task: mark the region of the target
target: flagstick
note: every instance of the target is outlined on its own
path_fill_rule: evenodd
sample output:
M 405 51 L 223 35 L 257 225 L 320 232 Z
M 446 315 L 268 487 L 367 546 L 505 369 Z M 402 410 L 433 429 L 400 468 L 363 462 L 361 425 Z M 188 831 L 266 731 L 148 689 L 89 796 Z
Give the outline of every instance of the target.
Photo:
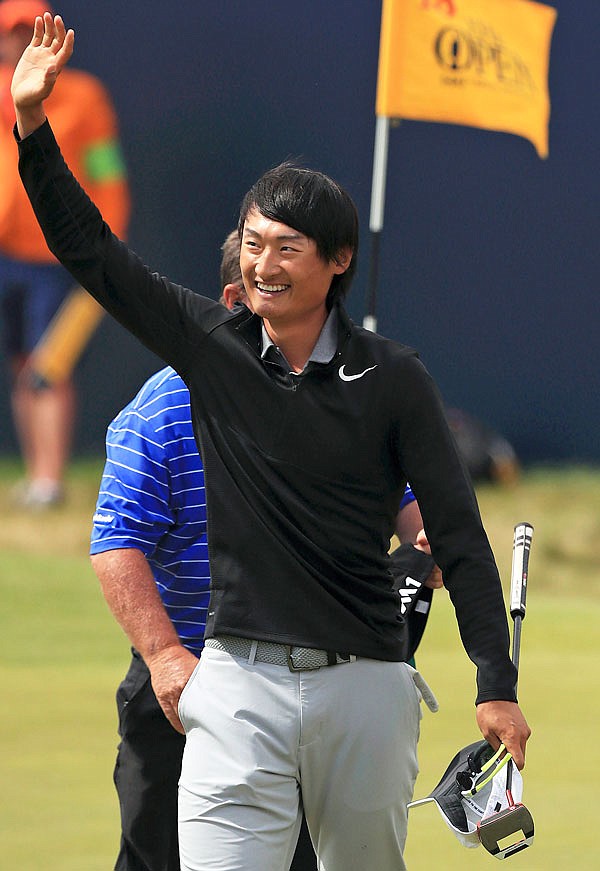
M 366 312 L 363 322 L 363 327 L 373 332 L 377 331 L 376 305 L 379 263 L 379 251 L 384 211 L 390 118 L 383 116 L 377 116 L 376 123 L 371 200 L 370 222 L 369 226 L 371 233 L 371 256 L 369 276 L 366 299 Z

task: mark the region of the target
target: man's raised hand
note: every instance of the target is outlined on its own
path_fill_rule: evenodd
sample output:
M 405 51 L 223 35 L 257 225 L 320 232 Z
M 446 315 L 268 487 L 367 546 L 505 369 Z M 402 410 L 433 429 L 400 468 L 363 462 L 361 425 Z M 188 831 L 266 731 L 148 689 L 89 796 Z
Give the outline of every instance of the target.
M 43 102 L 52 92 L 58 76 L 72 54 L 74 42 L 74 30 L 66 30 L 60 15 L 54 16 L 47 12 L 42 17 L 36 17 L 32 39 L 14 70 L 11 91 L 15 107 L 19 134 L 22 138 L 37 129 L 45 120 Z

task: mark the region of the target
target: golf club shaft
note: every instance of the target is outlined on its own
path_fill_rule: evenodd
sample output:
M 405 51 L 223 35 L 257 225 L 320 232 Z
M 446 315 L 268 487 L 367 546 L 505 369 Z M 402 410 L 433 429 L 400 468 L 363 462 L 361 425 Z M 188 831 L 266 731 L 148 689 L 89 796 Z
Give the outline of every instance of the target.
M 533 532 L 533 527 L 527 523 L 520 523 L 515 526 L 514 531 L 510 599 L 510 613 L 514 623 L 513 631 L 512 660 L 518 675 L 520 651 L 521 627 L 526 611 L 526 601 L 529 557 Z
M 516 669 L 517 679 L 515 686 L 516 691 L 518 679 L 522 622 L 525 616 L 529 556 L 533 532 L 533 527 L 527 523 L 520 523 L 515 526 L 514 532 L 510 598 L 510 611 L 513 623 L 512 661 Z M 507 767 L 506 780 L 506 791 L 510 807 L 514 804 L 512 797 L 512 767 L 513 763 L 511 759 Z
M 522 621 L 522 617 L 518 615 L 514 618 L 512 648 L 512 656 L 511 654 L 512 661 L 517 671 L 517 681 L 518 679 L 518 675 L 520 656 L 520 645 Z

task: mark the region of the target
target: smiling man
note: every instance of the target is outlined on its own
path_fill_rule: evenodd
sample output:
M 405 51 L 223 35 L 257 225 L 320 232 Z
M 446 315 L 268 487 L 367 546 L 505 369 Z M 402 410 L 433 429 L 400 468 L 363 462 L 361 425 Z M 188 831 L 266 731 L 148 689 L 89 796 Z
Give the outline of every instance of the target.
M 13 78 L 22 177 L 51 250 L 85 288 L 122 323 L 179 372 L 189 389 L 195 434 L 201 448 L 206 474 L 211 584 L 205 651 L 196 667 L 172 644 L 150 646 L 145 658 L 162 707 L 187 735 L 180 784 L 179 818 L 182 870 L 279 871 L 290 866 L 303 808 L 321 867 L 331 871 L 399 871 L 406 834 L 407 809 L 416 776 L 420 708 L 414 673 L 404 661 L 404 627 L 393 590 L 388 548 L 407 478 L 419 502 L 431 548 L 454 604 L 463 642 L 478 670 L 477 721 L 494 748 L 502 741 L 521 768 L 529 730 L 515 699 L 516 672 L 508 654 L 509 634 L 499 578 L 474 495 L 450 433 L 436 387 L 414 351 L 355 326 L 343 308 L 358 249 L 358 214 L 348 194 L 326 175 L 285 164 L 266 173 L 245 196 L 240 215 L 242 280 L 255 312 L 227 313 L 218 303 L 153 273 L 115 237 L 65 166 L 42 107 L 73 50 L 73 36 L 59 17 L 43 16 Z
M 269 216 L 280 214 L 281 190 L 277 196 L 280 181 L 286 183 L 286 174 L 301 175 L 304 171 L 285 163 L 271 172 L 264 190 L 258 191 L 247 197 L 242 207 L 240 222 L 241 242 L 240 265 L 245 286 L 253 309 L 262 319 L 269 339 L 285 358 L 295 374 L 303 370 L 327 317 L 333 299 L 350 280 L 349 269 L 358 240 L 358 225 L 352 208 L 348 211 L 347 224 L 317 241 Z M 339 189 L 334 190 L 341 204 L 348 205 L 347 196 Z M 263 213 L 252 202 L 257 195 L 261 198 Z M 317 186 L 326 189 L 327 185 L 323 176 Z

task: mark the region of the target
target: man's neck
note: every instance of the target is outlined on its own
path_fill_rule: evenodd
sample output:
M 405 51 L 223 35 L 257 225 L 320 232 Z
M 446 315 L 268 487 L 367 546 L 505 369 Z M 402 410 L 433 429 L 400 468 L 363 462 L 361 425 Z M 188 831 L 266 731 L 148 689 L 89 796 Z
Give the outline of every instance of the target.
M 318 340 L 328 314 L 325 309 L 318 317 L 308 318 L 301 323 L 285 324 L 262 319 L 268 334 L 271 339 L 285 357 L 293 371 L 297 373 L 302 372 Z

